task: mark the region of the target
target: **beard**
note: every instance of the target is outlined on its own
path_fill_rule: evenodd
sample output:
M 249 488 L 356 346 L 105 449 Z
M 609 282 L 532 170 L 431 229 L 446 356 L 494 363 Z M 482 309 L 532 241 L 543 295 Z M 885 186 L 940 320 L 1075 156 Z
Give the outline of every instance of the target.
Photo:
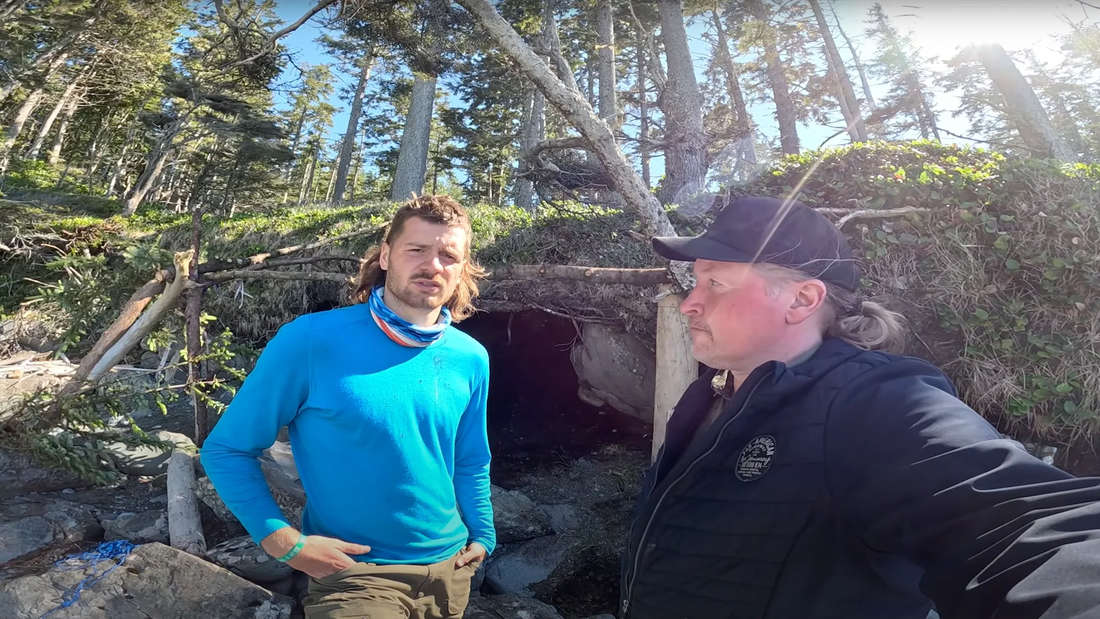
M 430 274 L 424 273 L 414 275 L 402 283 L 394 282 L 391 277 L 386 279 L 386 289 L 403 304 L 412 308 L 424 310 L 432 310 L 440 308 L 450 299 L 454 291 L 453 286 L 450 290 L 443 282 L 433 278 Z M 427 291 L 417 287 L 417 282 L 426 282 L 433 282 L 439 287 L 434 291 Z

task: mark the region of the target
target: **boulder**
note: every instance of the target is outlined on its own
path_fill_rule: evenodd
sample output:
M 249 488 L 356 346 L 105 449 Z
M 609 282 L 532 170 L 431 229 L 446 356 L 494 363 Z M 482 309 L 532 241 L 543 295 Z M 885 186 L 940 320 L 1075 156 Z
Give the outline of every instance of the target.
M 505 595 L 475 596 L 471 598 L 464 615 L 464 619 L 500 619 L 504 618 L 527 619 L 562 619 L 562 615 L 554 608 L 533 598 L 510 594 Z
M 117 442 L 107 444 L 106 449 L 114 460 L 119 471 L 127 474 L 145 476 L 153 476 L 166 474 L 171 450 L 166 451 L 150 446 L 129 446 L 124 443 Z M 178 448 L 194 453 L 197 449 L 190 438 L 182 434 L 163 430 L 152 433 L 155 438 L 172 443 Z
M 75 473 L 67 470 L 48 467 L 37 462 L 26 454 L 0 449 L 0 499 L 32 493 L 50 492 L 70 488 L 82 488 L 92 484 L 85 480 Z
M 138 513 L 124 512 L 111 519 L 103 519 L 102 523 L 105 531 L 103 539 L 110 540 L 124 539 L 137 544 L 152 542 L 169 543 L 168 520 L 166 510 L 150 510 Z
M 245 580 L 218 566 L 163 544 L 152 543 L 136 547 L 118 569 L 109 569 L 109 560 L 75 569 L 72 564 L 62 564 L 41 575 L 27 576 L 0 584 L 0 608 L 4 608 L 4 616 L 19 619 L 38 618 L 49 612 L 51 618 L 144 619 L 155 617 L 159 619 L 209 617 L 234 617 L 262 619 L 284 619 L 289 617 L 293 606 L 292 599 L 271 592 Z M 87 582 L 72 605 L 62 607 L 64 596 L 91 574 L 104 574 L 96 582 Z
M 208 550 L 206 554 L 207 559 L 252 582 L 267 585 L 290 577 L 294 571 L 291 567 L 274 559 L 253 541 L 250 536 L 244 535 L 223 542 Z
M 104 531 L 91 508 L 69 501 L 42 496 L 33 495 L 5 500 L 0 506 L 0 564 L 35 553 L 57 544 L 101 539 Z
M 571 360 L 579 381 L 578 396 L 595 407 L 605 405 L 651 423 L 654 400 L 655 364 L 655 353 L 638 339 L 623 331 L 602 324 L 586 323 L 583 327 L 582 336 L 574 345 L 571 351 Z
M 554 572 L 565 557 L 569 547 L 556 535 L 549 535 L 512 545 L 503 546 L 491 556 L 486 566 L 485 585 L 494 592 L 505 593 L 513 593 L 525 596 L 534 596 L 531 586 L 544 580 Z
M 503 489 L 494 485 L 491 488 L 491 500 L 493 507 L 494 523 L 499 543 L 509 543 L 527 540 L 553 533 L 549 516 L 524 494 L 518 491 Z

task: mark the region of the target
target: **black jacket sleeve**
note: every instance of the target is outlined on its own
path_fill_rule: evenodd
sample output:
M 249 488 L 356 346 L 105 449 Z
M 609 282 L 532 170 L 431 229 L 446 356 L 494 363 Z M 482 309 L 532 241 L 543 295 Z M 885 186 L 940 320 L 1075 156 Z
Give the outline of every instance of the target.
M 871 551 L 907 556 L 926 570 L 920 588 L 932 599 L 943 619 L 1100 617 L 1100 479 L 1074 477 L 1029 455 L 1016 441 L 1002 439 L 988 423 L 955 397 L 948 381 L 935 368 L 915 359 L 898 359 L 868 370 L 840 391 L 830 406 L 826 432 L 827 478 L 840 518 Z

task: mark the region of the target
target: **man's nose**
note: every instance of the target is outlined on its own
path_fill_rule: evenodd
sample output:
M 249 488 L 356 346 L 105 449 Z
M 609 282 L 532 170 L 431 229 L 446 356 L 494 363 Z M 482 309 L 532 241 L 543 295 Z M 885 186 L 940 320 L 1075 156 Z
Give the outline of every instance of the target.
M 696 293 L 698 289 L 697 287 L 692 289 L 692 290 L 679 306 L 679 311 L 683 314 L 689 316 L 697 315 L 701 313 L 701 306 Z

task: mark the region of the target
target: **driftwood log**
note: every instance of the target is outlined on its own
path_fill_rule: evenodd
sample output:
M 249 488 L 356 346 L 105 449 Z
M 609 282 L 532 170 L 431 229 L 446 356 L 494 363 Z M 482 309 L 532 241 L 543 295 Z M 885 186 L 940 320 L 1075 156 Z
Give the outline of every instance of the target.
M 195 486 L 194 456 L 187 451 L 178 448 L 173 451 L 169 461 L 167 473 L 167 505 L 170 546 L 197 556 L 205 556 L 206 544 L 199 514 Z

